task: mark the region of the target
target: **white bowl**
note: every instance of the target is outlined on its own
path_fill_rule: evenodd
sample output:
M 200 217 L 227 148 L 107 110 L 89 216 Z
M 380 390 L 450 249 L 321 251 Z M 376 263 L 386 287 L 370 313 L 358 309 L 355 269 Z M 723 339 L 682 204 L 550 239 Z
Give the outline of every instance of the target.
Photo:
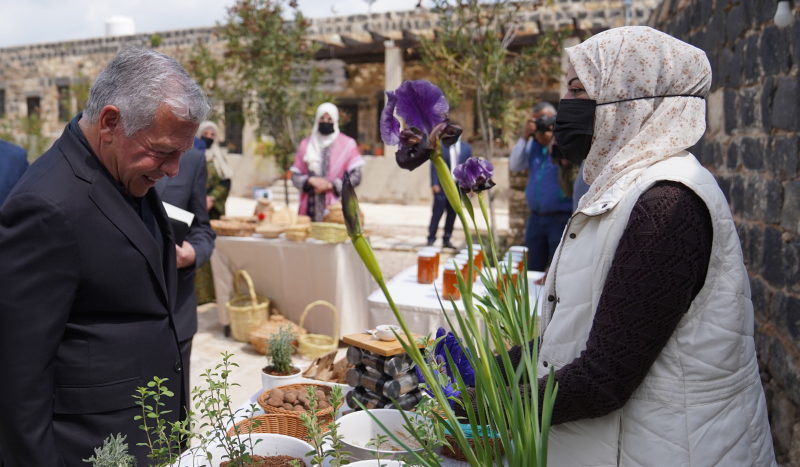
M 380 340 L 385 341 L 392 341 L 396 340 L 395 334 L 392 330 L 394 329 L 398 334 L 402 334 L 403 332 L 401 327 L 396 325 L 380 325 L 376 327 L 376 335 Z
M 303 459 L 307 467 L 312 467 L 312 456 L 305 455 L 314 449 L 311 445 L 301 440 L 288 436 L 277 434 L 252 434 L 252 442 L 254 443 L 253 454 L 261 456 L 270 456 L 285 455 Z M 173 467 L 218 467 L 220 463 L 227 459 L 222 459 L 226 452 L 222 447 L 212 446 L 207 449 L 212 456 L 212 461 L 209 462 L 203 452 L 199 451 L 193 456 L 187 452 L 181 457 L 180 461 L 174 464 Z M 247 438 L 248 435 L 240 435 L 239 438 Z M 245 442 L 249 447 L 249 442 L 245 440 Z M 257 440 L 261 441 L 255 444 Z
M 358 411 L 341 417 L 339 432 L 346 451 L 352 452 L 352 457 L 356 460 L 374 460 L 375 449 L 366 447 L 374 438 L 376 434 L 388 435 L 369 414 L 374 416 L 392 433 L 410 447 L 419 446 L 411 434 L 403 426 L 405 422 L 401 411 L 394 409 L 373 409 L 368 411 Z M 387 443 L 395 449 L 380 450 L 382 459 L 391 460 L 408 453 L 389 437 Z M 411 420 L 419 415 L 413 412 L 405 411 L 406 416 Z M 418 452 L 425 450 L 421 446 L 413 450 Z

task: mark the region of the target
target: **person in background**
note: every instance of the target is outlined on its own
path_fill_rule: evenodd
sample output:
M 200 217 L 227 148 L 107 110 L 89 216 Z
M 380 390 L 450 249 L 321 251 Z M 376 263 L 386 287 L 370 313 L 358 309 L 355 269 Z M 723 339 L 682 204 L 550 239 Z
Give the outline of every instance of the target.
M 228 164 L 218 140 L 219 132 L 218 126 L 214 122 L 205 121 L 198 127 L 194 148 L 203 150 L 205 155 L 207 173 L 205 205 L 207 210 L 209 219 L 218 219 L 225 214 L 225 205 L 231 186 L 232 171 Z M 194 279 L 195 283 L 195 291 L 198 305 L 211 302 L 216 300 L 212 270 L 209 261 L 197 268 Z
M 528 206 L 531 212 L 525 228 L 525 243 L 529 250 L 528 257 L 528 269 L 536 271 L 544 271 L 552 258 L 561 236 L 573 210 L 572 199 L 564 194 L 559 185 L 559 167 L 550 158 L 550 147 L 553 140 L 552 129 L 556 112 L 552 104 L 544 101 L 533 107 L 531 115 L 524 127 L 522 136 L 514 147 L 510 156 L 509 165 L 511 171 L 529 170 L 529 177 L 525 192 Z
M 0 207 L 6 198 L 28 167 L 27 154 L 25 149 L 14 144 L 0 140 Z
M 456 217 L 456 214 L 453 208 L 449 203 L 440 184 L 437 172 L 434 165 L 430 163 L 431 180 L 431 184 L 433 195 L 433 201 L 432 216 L 429 228 L 429 234 L 427 242 L 427 246 L 432 246 L 436 239 L 439 223 L 443 214 L 446 212 L 444 232 L 442 244 L 443 248 L 455 249 L 450 240 L 453 230 Z M 472 154 L 471 146 L 460 138 L 458 141 L 449 147 L 442 146 L 442 151 L 443 157 L 448 167 L 452 173 L 456 166 L 465 162 Z
M 181 355 L 173 317 L 176 302 L 177 268 L 173 230 L 155 186 L 160 178 L 177 176 L 181 155 L 191 148 L 196 130 L 211 108 L 206 95 L 175 59 L 158 52 L 130 47 L 120 51 L 99 74 L 91 86 L 85 110 L 71 120 L 58 140 L 25 172 L 0 209 L 0 415 L 0 454 L 7 467 L 81 466 L 110 434 L 123 433 L 139 465 L 148 465 L 147 436 L 134 417 L 143 413 L 131 395 L 158 376 L 175 396 L 161 398 L 163 420 L 169 425 L 186 418 Z
M 309 216 L 313 222 L 322 222 L 328 213 L 327 206 L 338 201 L 341 195 L 343 174 L 347 172 L 353 186 L 357 186 L 361 183 L 362 167 L 365 162 L 359 151 L 355 140 L 341 133 L 338 126 L 339 116 L 338 108 L 333 103 L 324 103 L 317 108 L 312 135 L 300 143 L 291 170 L 293 183 L 301 192 L 299 207 L 299 214 Z
M 181 245 L 175 244 L 177 268 L 177 297 L 173 316 L 183 362 L 183 370 L 184 388 L 186 400 L 191 401 L 189 393 L 191 389 L 189 378 L 192 341 L 194 335 L 197 331 L 197 302 L 195 290 L 195 271 L 207 263 L 214 249 L 215 232 L 210 227 L 207 205 L 207 163 L 202 150 L 192 148 L 181 156 L 178 175 L 174 177 L 164 177 L 156 183 L 155 188 L 163 201 L 194 214 L 194 219 Z
M 578 204 L 582 196 L 588 192 L 590 185 L 585 182 L 583 175 L 584 162 L 582 162 L 577 176 L 574 182 L 573 187 L 573 192 L 572 196 L 573 202 L 573 212 L 577 211 Z

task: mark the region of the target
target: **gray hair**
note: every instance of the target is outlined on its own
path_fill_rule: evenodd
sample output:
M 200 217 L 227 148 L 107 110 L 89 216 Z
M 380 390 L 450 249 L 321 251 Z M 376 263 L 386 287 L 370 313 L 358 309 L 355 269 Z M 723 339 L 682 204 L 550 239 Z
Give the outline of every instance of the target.
M 121 124 L 128 138 L 151 125 L 161 105 L 167 105 L 175 116 L 184 121 L 199 123 L 205 120 L 210 111 L 210 104 L 204 92 L 175 59 L 155 51 L 129 47 L 120 51 L 101 72 L 92 84 L 83 116 L 89 123 L 95 123 L 105 105 L 113 105 L 119 109 Z
M 549 102 L 545 101 L 544 101 L 537 103 L 532 109 L 532 113 L 535 113 L 540 112 L 546 109 L 550 109 L 554 111 L 555 112 L 556 110 L 554 106 L 554 105 Z

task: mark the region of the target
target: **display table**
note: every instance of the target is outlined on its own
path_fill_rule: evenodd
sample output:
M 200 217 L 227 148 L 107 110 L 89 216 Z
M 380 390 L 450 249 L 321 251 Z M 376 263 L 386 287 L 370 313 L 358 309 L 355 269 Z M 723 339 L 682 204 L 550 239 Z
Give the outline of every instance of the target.
M 237 270 L 245 269 L 252 278 L 257 294 L 268 297 L 286 318 L 298 323 L 306 306 L 315 300 L 325 300 L 334 305 L 340 314 L 340 335 L 360 332 L 366 325 L 368 316 L 367 297 L 377 287 L 351 243 L 331 244 L 311 239 L 304 242 L 294 242 L 283 239 L 268 239 L 257 237 L 234 237 L 218 236 L 211 260 L 220 322 L 227 326 L 230 322 L 225 304 L 234 296 L 233 278 Z M 310 311 L 303 326 L 310 332 L 327 335 L 334 335 L 333 312 L 323 307 L 318 307 Z
M 441 327 L 450 329 L 442 311 L 442 304 L 454 326 L 458 326 L 453 307 L 449 300 L 442 298 L 441 305 L 437 296 L 437 290 L 441 295 L 443 270 L 440 268 L 439 278 L 432 284 L 417 284 L 417 266 L 415 265 L 404 270 L 387 283 L 387 287 L 399 311 L 412 332 L 426 335 Z M 369 315 L 367 323 L 370 329 L 382 324 L 398 324 L 387 299 L 381 290 L 377 290 L 368 297 Z M 529 293 L 532 307 L 539 300 L 539 311 L 543 305 L 542 286 L 533 283 L 544 277 L 544 272 L 528 271 Z M 486 295 L 486 290 L 479 277 L 473 286 L 473 293 L 480 295 Z M 462 300 L 454 302 L 463 313 L 464 308 Z

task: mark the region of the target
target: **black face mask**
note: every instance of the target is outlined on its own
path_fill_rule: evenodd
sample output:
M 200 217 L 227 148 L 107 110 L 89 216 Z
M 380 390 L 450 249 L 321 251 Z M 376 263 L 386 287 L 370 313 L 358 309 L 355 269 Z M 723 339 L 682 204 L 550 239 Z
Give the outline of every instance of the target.
M 332 123 L 324 122 L 320 122 L 318 125 L 318 131 L 323 135 L 328 135 L 333 133 L 334 131 L 334 124 Z
M 675 97 L 690 97 L 704 99 L 704 96 L 688 94 L 676 94 L 674 95 L 649 96 L 626 99 L 599 104 L 595 100 L 585 99 L 561 99 L 557 113 L 555 125 L 553 132 L 557 143 L 565 159 L 574 164 L 579 165 L 587 158 L 591 148 L 596 107 L 600 105 L 607 105 L 644 99 Z
M 573 164 L 580 165 L 586 158 L 591 148 L 595 115 L 596 101 L 585 99 L 561 99 L 556 116 L 555 126 L 553 131 L 556 142 L 565 159 Z
M 206 147 L 206 148 L 210 148 L 212 145 L 214 141 L 214 139 L 203 136 L 202 135 L 200 139 L 205 143 Z

